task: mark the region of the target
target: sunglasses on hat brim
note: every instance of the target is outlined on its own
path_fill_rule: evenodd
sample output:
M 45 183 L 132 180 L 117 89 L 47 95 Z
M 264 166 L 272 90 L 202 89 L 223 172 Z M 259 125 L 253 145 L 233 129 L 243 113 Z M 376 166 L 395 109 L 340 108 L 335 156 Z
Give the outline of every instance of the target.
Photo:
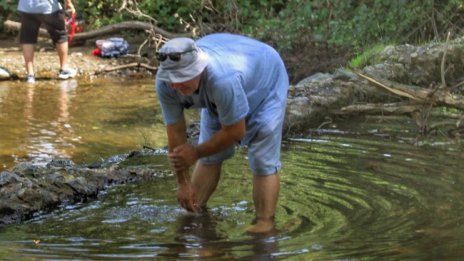
M 165 61 L 168 58 L 173 61 L 176 62 L 180 61 L 182 55 L 187 53 L 195 51 L 195 49 L 191 49 L 183 52 L 176 52 L 168 53 L 156 52 L 156 59 L 161 62 Z

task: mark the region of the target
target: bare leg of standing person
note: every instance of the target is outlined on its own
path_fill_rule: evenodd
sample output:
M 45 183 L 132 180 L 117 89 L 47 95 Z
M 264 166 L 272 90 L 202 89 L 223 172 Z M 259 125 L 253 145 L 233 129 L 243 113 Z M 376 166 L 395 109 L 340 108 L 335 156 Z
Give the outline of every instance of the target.
M 56 44 L 56 48 L 59 58 L 60 65 L 60 69 L 58 77 L 63 80 L 75 77 L 77 73 L 78 72 L 74 69 L 70 68 L 68 65 L 68 52 L 69 46 L 67 41 L 64 42 Z
M 67 69 L 68 59 L 68 42 L 64 42 L 62 43 L 58 43 L 56 44 L 56 48 L 59 58 L 60 69 L 62 70 Z
M 274 216 L 275 216 L 277 202 L 280 186 L 280 179 L 279 174 L 276 173 L 271 175 L 266 176 L 262 176 L 254 175 L 253 180 L 253 199 L 255 207 L 256 215 L 256 222 L 251 226 L 247 229 L 247 232 L 254 233 L 267 233 L 273 231 L 275 228 Z
M 34 60 L 34 56 L 35 44 L 22 44 L 21 47 L 22 45 L 23 56 L 27 73 L 27 75 L 34 75 L 34 63 L 33 65 Z

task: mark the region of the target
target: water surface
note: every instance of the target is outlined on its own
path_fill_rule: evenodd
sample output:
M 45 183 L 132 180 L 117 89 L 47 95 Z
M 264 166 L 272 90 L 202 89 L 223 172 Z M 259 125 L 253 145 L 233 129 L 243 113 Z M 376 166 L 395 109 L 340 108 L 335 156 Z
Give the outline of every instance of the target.
M 245 148 L 238 150 L 234 158 L 225 163 L 223 177 L 217 191 L 210 201 L 208 213 L 200 215 L 188 214 L 178 206 L 175 196 L 175 178 L 169 173 L 150 182 L 113 187 L 91 202 L 64 207 L 49 214 L 38 216 L 22 225 L 10 225 L 0 229 L 0 259 L 15 260 L 305 260 L 460 260 L 464 255 L 464 197 L 463 186 L 464 152 L 461 145 L 452 143 L 417 146 L 401 135 L 359 135 L 360 131 L 364 133 L 377 133 L 378 127 L 394 129 L 399 126 L 390 122 L 351 122 L 339 130 L 316 135 L 309 139 L 292 139 L 284 141 L 282 148 L 282 184 L 276 219 L 278 231 L 272 235 L 254 236 L 244 233 L 253 217 L 250 176 L 247 164 Z M 74 160 L 82 162 L 128 151 L 145 143 L 146 136 L 153 146 L 165 146 L 164 132 L 151 82 L 133 83 L 98 83 L 78 86 L 70 92 L 67 120 L 62 120 L 58 99 L 61 89 L 51 86 L 39 86 L 34 88 L 33 108 L 47 108 L 41 112 L 27 112 L 27 95 L 8 96 L 12 93 L 26 94 L 30 87 L 8 86 L 8 95 L 3 92 L 0 107 L 2 118 L 2 145 L 11 139 L 16 140 L 16 144 L 2 149 L 2 162 L 14 154 L 12 164 L 22 159 L 46 159 L 65 153 Z M 164 154 L 147 157 L 144 163 L 169 168 Z M 6 114 L 16 120 L 3 120 Z
M 166 143 L 165 134 L 154 89 L 153 80 L 148 79 L 139 81 L 119 80 L 99 80 L 80 82 L 76 80 L 58 81 L 40 81 L 36 84 L 29 85 L 22 82 L 0 82 L 0 170 L 11 167 L 22 161 L 46 162 L 55 157 L 71 158 L 77 163 L 82 163 L 96 161 L 114 154 L 123 153 L 143 145 L 162 146 Z

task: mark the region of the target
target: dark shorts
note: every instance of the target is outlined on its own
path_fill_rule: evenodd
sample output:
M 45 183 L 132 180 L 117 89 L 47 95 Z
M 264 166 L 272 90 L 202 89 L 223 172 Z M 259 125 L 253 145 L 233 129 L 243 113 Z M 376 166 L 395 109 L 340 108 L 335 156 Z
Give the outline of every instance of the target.
M 66 42 L 68 40 L 68 36 L 64 19 L 64 12 L 61 10 L 50 14 L 32 14 L 28 13 L 20 12 L 21 16 L 21 24 L 20 35 L 19 40 L 21 44 L 36 44 L 40 27 L 42 24 L 48 32 L 54 44 Z

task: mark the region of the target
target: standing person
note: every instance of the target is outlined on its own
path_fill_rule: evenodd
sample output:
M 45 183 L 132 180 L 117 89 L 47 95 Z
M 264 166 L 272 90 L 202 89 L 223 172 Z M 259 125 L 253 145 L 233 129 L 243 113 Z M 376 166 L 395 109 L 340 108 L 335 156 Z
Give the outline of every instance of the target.
M 279 171 L 280 167 L 280 152 L 282 131 L 289 81 L 283 61 L 277 52 L 271 47 L 261 42 L 244 36 L 228 34 L 212 34 L 195 41 L 189 38 L 175 38 L 164 44 L 157 54 L 160 65 L 157 73 L 156 88 L 167 130 L 169 152 L 168 156 L 170 164 L 176 173 L 178 186 L 177 197 L 181 206 L 187 210 L 197 212 L 206 207 L 207 202 L 217 186 L 220 177 L 222 162 L 233 156 L 235 144 L 248 145 L 249 165 L 253 175 L 253 198 L 256 214 L 255 223 L 246 230 L 252 233 L 264 233 L 275 229 L 274 218 L 280 185 Z M 188 144 L 186 138 L 186 126 L 183 110 L 189 108 L 201 108 L 200 136 L 198 145 Z M 189 167 L 196 163 L 190 179 Z
M 19 39 L 21 44 L 27 73 L 27 83 L 35 83 L 34 64 L 34 51 L 38 36 L 40 26 L 43 24 L 49 33 L 53 43 L 56 47 L 59 58 L 60 68 L 58 75 L 59 79 L 65 79 L 72 78 L 76 75 L 77 71 L 68 67 L 68 36 L 64 19 L 64 11 L 58 0 L 19 0 L 17 8 L 21 16 L 21 26 Z M 75 9 L 71 0 L 65 0 L 65 5 L 73 15 L 75 13 Z

